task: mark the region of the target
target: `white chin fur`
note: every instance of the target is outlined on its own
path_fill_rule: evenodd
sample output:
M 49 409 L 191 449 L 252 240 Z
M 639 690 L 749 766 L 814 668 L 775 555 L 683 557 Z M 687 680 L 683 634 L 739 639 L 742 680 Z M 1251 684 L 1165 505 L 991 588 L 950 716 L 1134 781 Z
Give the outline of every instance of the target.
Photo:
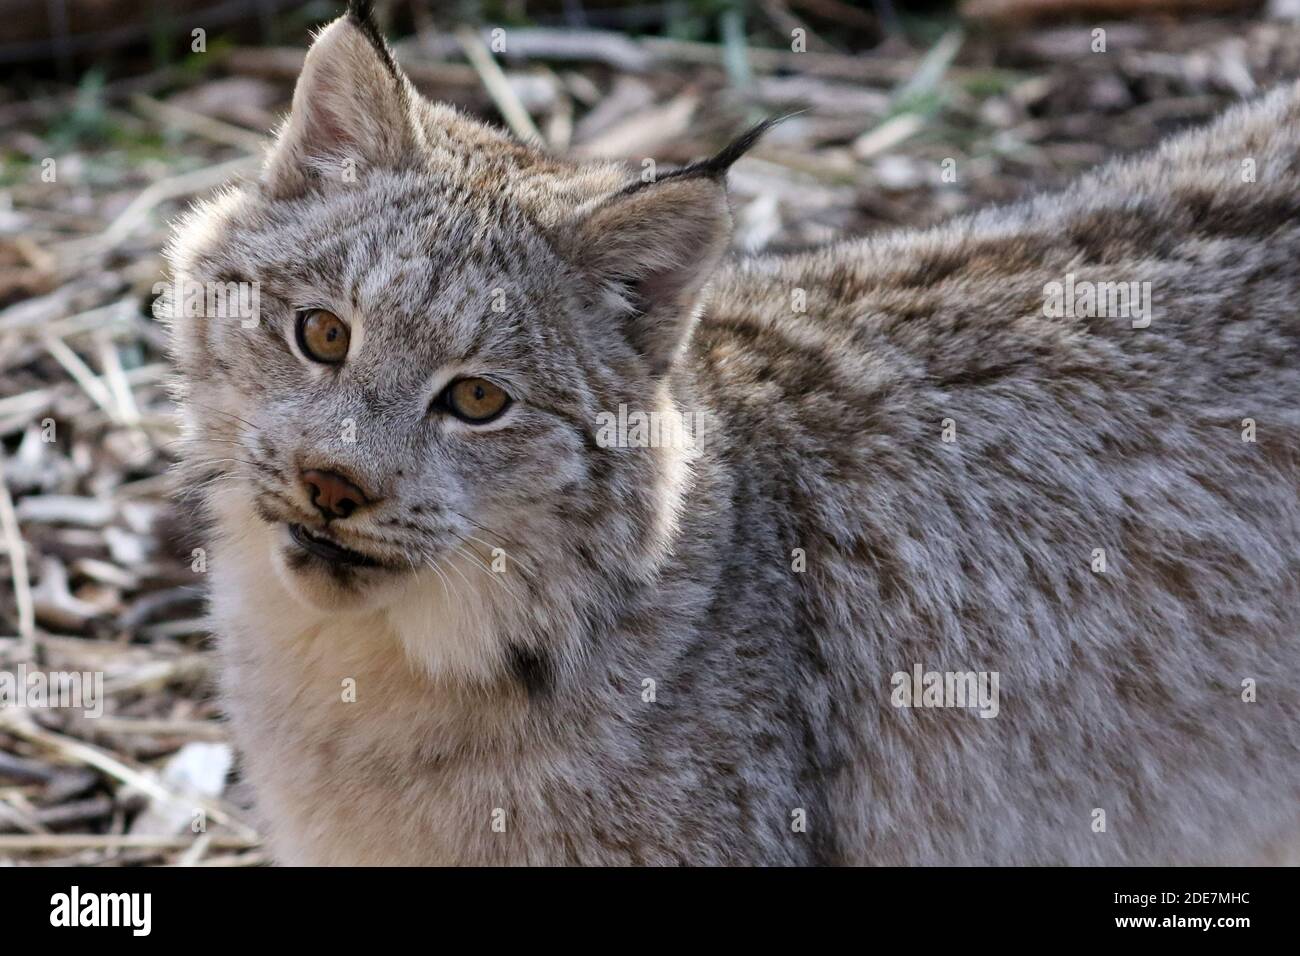
M 359 581 L 357 588 L 343 589 L 323 569 L 294 570 L 284 558 L 284 529 L 268 525 L 254 514 L 243 495 L 232 488 L 216 492 L 211 500 L 219 531 L 212 556 L 212 609 L 218 633 L 258 634 L 261 640 L 292 643 L 312 631 L 316 641 L 396 641 L 413 669 L 432 678 L 486 682 L 498 676 L 505 657 L 493 623 L 498 619 L 495 604 L 511 598 L 500 593 L 506 582 L 487 579 L 484 569 L 459 556 L 446 556 L 440 563 L 440 574 L 427 568 L 400 575 L 380 575 L 375 582 Z

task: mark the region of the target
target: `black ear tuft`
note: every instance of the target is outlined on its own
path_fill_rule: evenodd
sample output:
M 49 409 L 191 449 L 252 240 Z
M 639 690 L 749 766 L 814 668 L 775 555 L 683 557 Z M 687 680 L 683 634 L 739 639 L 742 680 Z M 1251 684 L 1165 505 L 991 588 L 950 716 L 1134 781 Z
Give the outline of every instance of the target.
M 349 0 L 347 11 L 348 20 L 361 31 L 379 56 L 386 69 L 395 79 L 399 77 L 399 69 L 391 52 L 374 19 L 372 0 Z
M 767 119 L 755 125 L 733 140 L 715 155 L 709 158 L 666 173 L 654 180 L 634 182 L 624 190 L 625 194 L 633 193 L 659 182 L 670 179 L 693 177 L 704 177 L 714 179 L 722 179 L 731 166 L 755 145 L 762 135 L 774 126 L 795 114 L 791 113 L 778 117 Z
M 711 176 L 716 178 L 724 175 L 734 163 L 753 147 L 766 132 L 792 114 L 784 116 L 766 119 L 752 127 L 728 144 L 714 156 L 694 165 L 698 167 L 697 174 Z

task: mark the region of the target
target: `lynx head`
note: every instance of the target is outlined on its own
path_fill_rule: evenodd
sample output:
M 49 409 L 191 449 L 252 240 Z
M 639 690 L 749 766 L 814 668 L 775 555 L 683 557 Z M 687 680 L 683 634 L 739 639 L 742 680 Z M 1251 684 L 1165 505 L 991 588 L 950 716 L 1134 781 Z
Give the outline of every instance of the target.
M 731 235 L 723 173 L 759 131 L 707 161 L 644 183 L 624 165 L 559 160 L 418 95 L 363 11 L 353 11 L 322 30 L 307 55 L 291 110 L 259 178 L 198 207 L 181 224 L 169 253 L 178 289 L 256 283 L 257 317 L 175 314 L 170 322 L 190 443 L 184 484 L 201 492 L 220 536 L 268 551 L 280 585 L 312 612 L 381 612 L 415 593 L 481 590 L 490 614 L 556 606 L 538 592 L 567 588 L 592 592 L 573 565 L 637 576 L 663 556 L 679 486 L 690 478 L 668 450 L 603 447 L 595 439 L 597 414 L 620 406 L 653 410 L 673 402 L 671 383 L 705 287 Z M 436 647 L 417 651 L 435 662 Z

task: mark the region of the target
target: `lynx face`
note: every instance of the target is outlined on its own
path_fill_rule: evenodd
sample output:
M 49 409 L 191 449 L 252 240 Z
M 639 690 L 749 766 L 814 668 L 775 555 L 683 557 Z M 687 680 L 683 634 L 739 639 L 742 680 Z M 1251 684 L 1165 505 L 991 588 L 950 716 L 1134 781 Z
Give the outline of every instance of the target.
M 431 175 L 378 172 L 357 193 L 327 193 L 267 204 L 227 221 L 219 253 L 203 257 L 260 284 L 258 326 L 217 321 L 195 329 L 191 391 L 197 458 L 224 462 L 245 497 L 242 506 L 275 530 L 275 563 L 287 585 L 313 602 L 331 606 L 365 597 L 375 585 L 433 564 L 460 548 L 491 562 L 492 551 L 526 528 L 533 534 L 563 534 L 558 504 L 588 477 L 581 432 L 571 424 L 591 418 L 584 410 L 599 401 L 575 371 L 588 360 L 573 323 L 579 307 L 553 277 L 565 268 L 538 240 L 525 235 L 513 255 L 501 255 L 491 241 L 475 241 L 469 211 L 450 204 Z M 383 210 L 400 206 L 402 223 Z
M 600 448 L 594 438 L 598 413 L 623 405 L 650 410 L 669 404 L 667 377 L 690 332 L 698 295 L 726 245 L 730 222 L 721 175 L 742 148 L 647 185 L 619 165 L 562 163 L 418 97 L 378 38 L 347 17 L 324 30 L 308 55 L 292 109 L 260 179 L 199 208 L 183 224 L 169 254 L 178 278 L 187 283 L 257 283 L 257 323 L 198 317 L 171 320 L 191 443 L 188 486 L 201 489 L 221 535 L 267 549 L 281 585 L 311 609 L 353 611 L 389 607 L 413 591 L 509 591 L 500 607 L 527 608 L 538 589 L 563 586 L 564 574 L 540 574 L 589 544 L 632 560 L 652 549 L 682 472 L 660 453 Z

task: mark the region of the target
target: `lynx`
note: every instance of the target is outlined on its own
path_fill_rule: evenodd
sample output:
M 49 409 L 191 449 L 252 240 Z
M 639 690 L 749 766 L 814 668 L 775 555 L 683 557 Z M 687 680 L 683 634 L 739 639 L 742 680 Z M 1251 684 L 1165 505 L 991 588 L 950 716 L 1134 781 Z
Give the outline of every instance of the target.
M 1300 91 L 1283 88 L 1141 157 L 1111 164 L 1064 191 L 922 231 L 875 236 L 789 257 L 731 258 L 726 171 L 763 130 L 760 126 L 712 158 L 643 181 L 627 164 L 556 157 L 416 94 L 360 4 L 317 36 L 262 174 L 193 209 L 168 252 L 177 282 L 258 284 L 258 321 L 178 316 L 171 323 L 188 447 L 182 475 L 209 517 L 209 578 L 225 705 L 275 858 L 287 864 L 1244 864 L 1284 858 L 1300 827 Z M 599 425 L 622 410 L 708 422 L 693 443 L 598 440 Z M 1074 294 L 1088 282 L 1150 290 L 1146 316 L 1116 314 Z

